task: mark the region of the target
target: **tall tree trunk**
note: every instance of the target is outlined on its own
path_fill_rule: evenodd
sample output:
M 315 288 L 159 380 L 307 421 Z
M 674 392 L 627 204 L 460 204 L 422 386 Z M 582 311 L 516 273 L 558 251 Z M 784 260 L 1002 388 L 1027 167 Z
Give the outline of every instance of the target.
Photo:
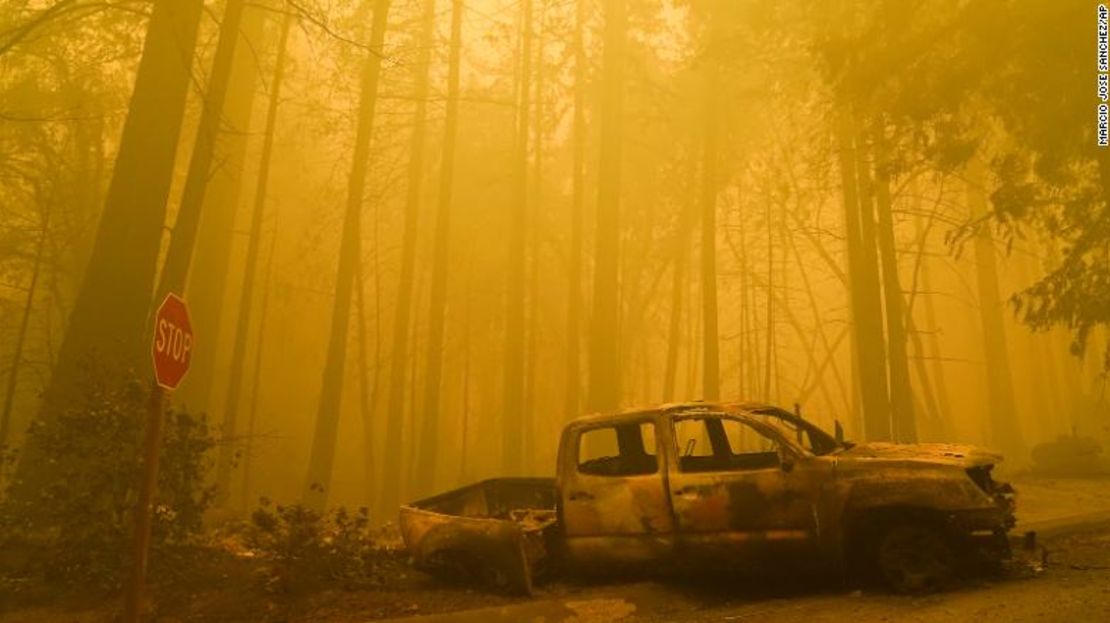
M 682 339 L 681 333 L 682 323 L 682 314 L 684 294 L 687 287 L 686 276 L 689 249 L 685 243 L 686 237 L 676 233 L 675 256 L 673 261 L 672 274 L 671 297 L 669 312 L 668 337 L 664 371 L 662 400 L 666 403 L 674 401 L 678 363 L 678 356 Z M 685 224 L 680 224 L 681 229 L 685 230 Z M 680 216 L 680 220 L 685 221 L 685 218 Z
M 466 296 L 462 303 L 464 307 L 462 333 L 463 338 L 462 351 L 462 383 L 460 435 L 459 468 L 458 477 L 455 481 L 457 485 L 470 480 L 469 458 L 470 448 L 469 443 L 470 431 L 471 387 L 471 365 L 472 361 L 471 344 L 471 323 L 472 301 L 470 296 L 473 273 L 472 263 L 468 262 L 466 266 L 465 275 Z M 461 0 L 452 0 L 460 4 L 455 7 L 461 9 Z M 457 13 L 453 13 L 453 21 L 456 17 Z
M 567 304 L 565 404 L 564 417 L 571 418 L 578 416 L 581 406 L 581 349 L 582 337 L 581 332 L 583 300 L 582 284 L 583 264 L 583 229 L 586 126 L 585 115 L 586 67 L 587 61 L 584 42 L 586 11 L 585 0 L 575 0 L 575 20 L 573 40 L 574 52 L 574 79 L 572 137 L 572 195 Z
M 719 348 L 716 267 L 716 213 L 717 185 L 716 174 L 718 153 L 717 140 L 718 59 L 715 41 L 710 41 L 710 48 L 705 59 L 703 102 L 704 125 L 700 203 L 701 229 L 701 245 L 700 249 L 703 326 L 703 368 L 702 397 L 707 400 L 718 400 L 720 387 L 719 372 Z
M 866 223 L 870 221 L 869 231 L 873 234 L 874 226 L 869 192 L 863 192 L 858 174 L 854 124 L 847 104 L 843 102 L 837 116 L 836 138 L 845 213 L 846 240 L 849 270 L 848 277 L 853 329 L 855 386 L 859 394 L 862 410 L 865 440 L 890 440 L 889 398 L 885 358 L 885 347 L 882 337 L 882 314 L 874 256 L 874 236 L 867 236 Z
M 750 269 L 747 254 L 747 239 L 739 181 L 736 186 L 737 231 L 739 239 L 737 259 L 739 263 L 739 286 L 740 292 L 739 301 L 739 331 L 737 400 L 748 400 L 754 387 L 751 375 L 754 368 L 750 343 L 751 318 L 750 301 L 751 280 L 748 274 Z
M 914 410 L 914 401 L 909 371 L 905 319 L 905 307 L 898 270 L 898 261 L 892 213 L 892 202 L 889 188 L 890 182 L 881 135 L 876 140 L 874 171 L 874 184 L 877 212 L 877 238 L 882 270 L 882 279 L 886 319 L 890 392 L 891 426 L 893 439 L 898 442 L 909 443 L 918 441 Z
M 257 50 L 266 48 L 263 34 L 266 9 L 252 5 L 244 8 L 239 35 L 231 65 L 227 95 L 219 121 L 220 130 L 214 144 L 215 160 L 199 222 L 192 266 L 189 272 L 200 277 L 188 280 L 187 292 L 192 326 L 208 346 L 195 351 L 190 364 L 190 381 L 182 387 L 179 397 L 195 411 L 212 413 L 218 403 L 214 381 L 221 376 L 216 374 L 222 331 L 221 322 L 227 287 L 228 266 L 230 262 L 235 221 L 240 203 L 243 171 L 257 83 L 261 70 L 257 61 Z
M 199 0 L 159 0 L 154 3 L 133 92 L 94 245 L 44 397 L 40 416 L 45 425 L 52 425 L 58 413 L 81 403 L 84 373 L 91 359 L 112 379 L 124 375 L 129 369 L 148 370 L 144 327 L 151 307 L 152 289 L 166 217 L 166 207 L 203 3 Z M 11 494 L 21 499 L 38 491 L 38 484 L 47 476 L 47 462 L 41 459 L 41 450 L 31 440 L 21 450 L 16 477 L 21 485 Z
M 449 267 L 450 223 L 453 197 L 455 158 L 458 124 L 460 59 L 461 53 L 461 28 L 464 9 L 463 0 L 452 0 L 451 31 L 448 57 L 447 94 L 433 245 L 432 269 L 429 302 L 429 323 L 422 411 L 424 415 L 423 425 L 425 441 L 427 478 L 421 483 L 418 494 L 434 489 L 434 477 L 439 455 L 438 432 L 440 424 L 440 412 L 447 284 Z
M 766 205 L 765 222 L 767 229 L 767 245 L 766 255 L 767 261 L 765 342 L 763 370 L 762 400 L 769 403 L 772 399 L 771 390 L 774 354 L 775 350 L 774 339 L 775 335 L 774 274 L 774 249 L 771 205 L 768 201 Z
M 365 272 L 363 258 L 360 258 L 357 268 L 355 285 L 358 352 L 359 403 L 363 427 L 363 449 L 364 489 L 366 504 L 371 506 L 375 501 L 372 494 L 374 478 L 374 407 L 376 403 L 377 381 L 377 359 L 373 374 L 370 370 L 366 341 Z
M 622 157 L 622 132 L 625 44 L 627 25 L 625 0 L 605 0 L 604 50 L 602 68 L 602 99 L 600 111 L 600 153 L 598 175 L 597 223 L 595 230 L 595 260 L 593 286 L 593 310 L 590 329 L 588 408 L 596 411 L 616 409 L 621 397 L 619 358 L 619 315 L 620 201 Z
M 526 361 L 526 372 L 523 405 L 524 425 L 522 446 L 525 459 L 525 473 L 531 473 L 535 455 L 537 419 L 536 379 L 540 358 L 538 347 L 541 308 L 539 274 L 541 247 L 540 241 L 543 192 L 543 177 L 544 100 L 543 95 L 545 73 L 544 58 L 544 20 L 546 0 L 539 0 L 539 8 L 536 12 L 534 113 L 532 117 L 533 141 L 533 171 L 530 182 L 533 194 L 528 202 L 529 214 L 526 232 L 528 263 L 528 280 L 527 285 L 528 317 L 527 340 L 525 351 Z
M 528 135 L 529 129 L 532 27 L 532 0 L 521 0 L 521 62 L 517 88 L 518 92 L 515 165 L 513 194 L 509 216 L 506 309 L 506 328 L 504 377 L 502 459 L 507 473 L 517 473 L 522 467 L 522 444 L 524 440 L 524 408 L 525 316 L 524 310 L 525 284 L 525 253 L 528 206 L 527 194 Z
M 243 457 L 243 478 L 240 505 L 243 510 L 249 509 L 250 499 L 253 488 L 251 467 L 254 459 L 253 446 L 261 391 L 261 376 L 264 348 L 266 344 L 266 330 L 270 307 L 270 296 L 272 289 L 272 274 L 277 235 L 277 227 L 275 223 L 270 243 L 266 265 L 252 372 L 251 388 Z
M 372 19 L 370 42 L 362 75 L 356 135 L 339 256 L 329 338 L 316 424 L 303 497 L 304 505 L 321 511 L 325 507 L 329 491 L 340 412 L 354 276 L 360 256 L 361 213 L 369 161 L 370 145 L 374 124 L 383 49 L 390 0 L 375 0 Z M 383 480 L 396 489 L 399 472 L 392 472 Z
M 237 444 L 230 443 L 235 436 L 244 380 L 247 346 L 255 298 L 255 281 L 258 270 L 258 259 L 261 245 L 262 231 L 272 159 L 274 135 L 281 91 L 287 62 L 287 44 L 292 18 L 287 15 L 282 27 L 267 110 L 259 170 L 254 196 L 249 237 L 237 317 L 233 338 L 233 344 L 228 387 L 221 430 L 224 441 L 219 447 L 216 468 L 217 502 L 226 502 L 230 491 L 232 467 Z
M 664 366 L 662 394 L 662 401 L 666 404 L 675 400 L 679 365 L 679 355 L 685 342 L 683 336 L 683 319 L 685 302 L 690 284 L 688 272 L 691 252 L 690 245 L 691 230 L 696 221 L 698 207 L 693 199 L 681 202 L 675 224 L 674 237 L 671 244 L 672 264 L 669 316 L 667 334 L 667 347 Z M 697 174 L 697 161 L 693 158 L 689 158 L 685 178 L 693 182 Z
M 924 313 L 927 330 L 925 344 L 917 349 L 931 360 L 930 375 L 935 390 L 938 416 L 942 431 L 950 432 L 952 427 L 952 412 L 950 396 L 948 389 L 939 338 L 940 330 L 936 315 L 935 295 L 933 287 L 931 262 L 926 258 L 922 263 L 920 271 L 921 286 L 926 295 L 923 299 Z M 918 331 L 913 332 L 919 335 Z
M 183 294 L 192 258 L 197 230 L 208 184 L 231 75 L 233 60 L 240 35 L 240 26 L 245 0 L 227 0 L 207 89 L 202 100 L 202 110 L 182 195 L 160 279 L 157 300 L 171 292 Z
M 989 442 L 1019 466 L 1029 460 L 1018 416 L 1003 320 L 1003 302 L 1001 296 L 993 241 L 988 226 L 982 225 L 974 238 L 974 245 L 979 301 L 979 310 L 983 333 L 987 380 Z M 985 178 L 984 166 L 976 159 L 968 166 L 967 200 L 972 220 L 986 218 L 988 214 L 986 194 L 983 185 Z
M 19 372 L 23 362 L 23 353 L 38 286 L 50 224 L 50 206 L 46 206 L 43 213 L 39 238 L 36 248 L 30 280 L 27 287 L 27 292 L 18 330 L 7 381 L 2 413 L 0 413 L 0 452 L 7 450 L 8 439 L 14 400 L 18 384 Z M 3 477 L 7 462 L 0 460 L 0 485 L 4 481 Z
M 384 510 L 389 513 L 400 501 L 401 474 L 405 460 L 402 455 L 404 422 L 406 413 L 406 395 L 411 389 L 406 381 L 406 372 L 411 363 L 409 354 L 415 268 L 417 230 L 423 185 L 424 151 L 426 131 L 426 106 L 428 94 L 428 74 L 433 35 L 435 0 L 422 0 L 420 45 L 413 71 L 415 72 L 413 126 L 410 142 L 401 254 L 401 263 L 394 319 L 387 414 L 386 442 L 384 452 L 385 463 Z M 421 476 L 413 472 L 410 476 L 410 485 Z M 409 468 L 415 470 L 415 464 Z

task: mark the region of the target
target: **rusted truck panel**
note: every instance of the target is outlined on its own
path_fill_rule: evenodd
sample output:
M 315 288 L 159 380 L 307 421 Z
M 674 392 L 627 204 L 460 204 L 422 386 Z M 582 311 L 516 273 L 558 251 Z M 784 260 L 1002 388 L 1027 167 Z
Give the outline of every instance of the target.
M 400 530 L 404 541 L 417 566 L 435 573 L 460 575 L 481 579 L 488 585 L 499 590 L 531 593 L 534 579 L 544 572 L 550 556 L 549 546 L 556 523 L 555 509 L 556 497 L 554 479 L 530 478 L 503 478 L 484 481 L 403 506 L 400 511 Z

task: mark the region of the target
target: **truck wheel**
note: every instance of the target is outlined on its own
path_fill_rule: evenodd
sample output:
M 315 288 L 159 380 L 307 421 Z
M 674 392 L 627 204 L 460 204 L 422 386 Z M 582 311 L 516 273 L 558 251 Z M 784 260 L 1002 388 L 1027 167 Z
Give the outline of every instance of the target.
M 956 569 L 956 558 L 949 540 L 941 530 L 927 523 L 906 522 L 894 524 L 881 533 L 876 548 L 876 567 L 880 576 L 889 588 L 899 593 L 914 593 L 931 592 L 942 589 L 951 581 Z
M 498 592 L 504 592 L 508 590 L 509 584 L 509 579 L 507 574 L 498 566 L 490 562 L 480 563 L 479 572 L 479 576 L 483 585 L 492 590 Z

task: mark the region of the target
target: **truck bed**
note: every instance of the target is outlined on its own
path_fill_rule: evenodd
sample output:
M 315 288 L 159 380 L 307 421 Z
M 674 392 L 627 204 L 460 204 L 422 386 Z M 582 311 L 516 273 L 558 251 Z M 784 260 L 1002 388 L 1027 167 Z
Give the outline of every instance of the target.
M 535 579 L 543 574 L 549 562 L 557 528 L 555 508 L 557 497 L 554 478 L 497 478 L 483 481 L 402 506 L 400 510 L 399 527 L 407 549 L 418 567 L 437 574 L 479 579 L 500 590 L 530 593 Z

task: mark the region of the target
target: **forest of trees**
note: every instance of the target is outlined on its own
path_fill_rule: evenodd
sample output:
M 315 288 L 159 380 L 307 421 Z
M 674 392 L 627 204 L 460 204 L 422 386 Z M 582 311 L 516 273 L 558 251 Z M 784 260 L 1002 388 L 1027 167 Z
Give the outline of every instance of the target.
M 1096 148 L 1094 5 L 1074 0 L 253 0 L 7 0 L 0 9 L 0 447 L 15 452 L 0 473 L 10 496 L 25 495 L 53 469 L 28 429 L 55 427 L 63 414 L 89 408 L 90 386 L 150 381 L 149 316 L 167 291 L 187 299 L 197 336 L 192 370 L 172 399 L 175 407 L 204 415 L 217 434 L 211 469 L 219 506 L 242 510 L 262 495 L 315 507 L 348 502 L 382 510 L 446 486 L 494 474 L 550 474 L 562 424 L 584 413 L 695 399 L 771 402 L 800 412 L 829 430 L 839 421 L 849 439 L 970 442 L 996 448 L 1021 468 L 1035 445 L 1068 434 L 1110 441 L 1105 371 L 1110 365 L 1110 151 Z

